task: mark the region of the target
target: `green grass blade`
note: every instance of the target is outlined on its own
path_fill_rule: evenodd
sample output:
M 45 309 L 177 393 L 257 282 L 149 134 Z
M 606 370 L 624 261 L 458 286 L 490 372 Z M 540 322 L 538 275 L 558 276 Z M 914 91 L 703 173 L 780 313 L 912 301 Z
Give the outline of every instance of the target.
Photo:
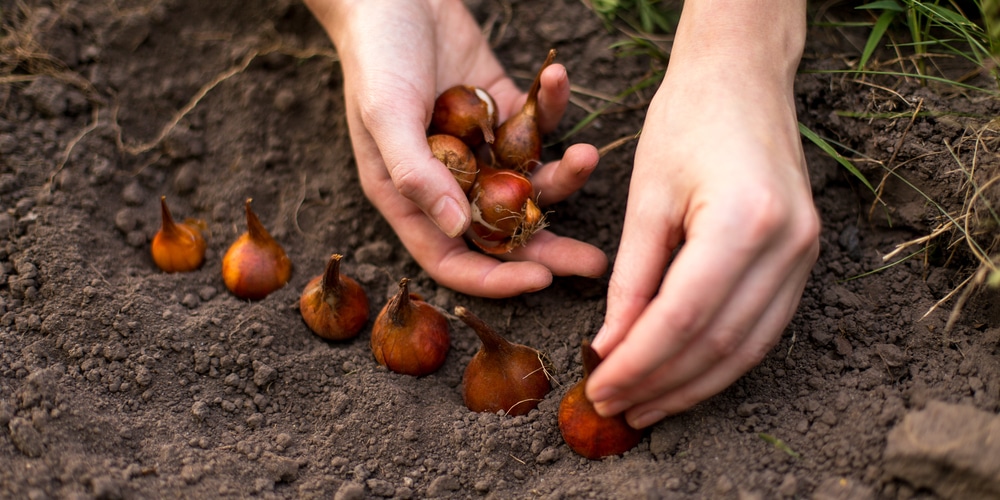
M 874 2 L 873 2 L 856 7 L 856 9 L 863 10 L 885 10 L 897 12 L 902 12 L 906 9 L 895 0 L 879 0 Z
M 831 144 L 800 122 L 799 127 L 800 134 L 808 139 L 816 145 L 829 156 L 835 160 L 849 172 L 861 181 L 872 193 L 876 193 L 875 189 L 851 161 L 839 154 Z
M 979 87 L 972 85 L 959 82 L 945 78 L 931 75 L 889 71 L 872 71 L 866 70 L 862 72 L 867 75 L 875 75 L 890 76 L 921 79 L 941 83 L 948 85 L 976 91 L 983 92 L 992 96 L 1000 96 L 1000 92 Z M 859 70 L 805 70 L 801 72 L 804 74 L 845 74 L 843 73 L 857 74 Z
M 885 10 L 879 16 L 869 36 L 858 64 L 858 69 L 863 69 L 867 64 L 870 58 L 880 43 L 887 29 L 896 16 L 897 12 L 890 10 Z

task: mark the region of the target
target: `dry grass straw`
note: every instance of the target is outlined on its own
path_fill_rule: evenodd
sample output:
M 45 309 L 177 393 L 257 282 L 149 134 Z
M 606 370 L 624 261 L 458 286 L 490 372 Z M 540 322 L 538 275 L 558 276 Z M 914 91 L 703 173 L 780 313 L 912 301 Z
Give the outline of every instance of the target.
M 1000 278 L 1000 215 L 995 205 L 1000 199 L 1000 164 L 996 163 L 998 145 L 1000 141 L 1000 119 L 994 119 L 979 127 L 953 145 L 946 141 L 944 145 L 963 176 L 962 186 L 964 193 L 962 206 L 958 213 L 951 214 L 935 203 L 944 216 L 944 220 L 928 234 L 900 244 L 882 258 L 887 262 L 904 251 L 915 246 L 928 246 L 943 237 L 950 237 L 951 241 L 944 245 L 952 255 L 964 248 L 977 264 L 976 268 L 958 285 L 933 305 L 920 317 L 921 321 L 953 299 L 955 300 L 946 322 L 945 331 L 950 331 L 961 316 L 965 306 L 975 293 L 988 285 L 996 287 Z M 980 165 L 980 160 L 984 157 L 992 159 L 984 165 Z M 971 155 L 971 162 L 962 161 L 963 155 Z M 892 169 L 887 175 L 896 175 Z
M 92 84 L 85 78 L 72 70 L 62 61 L 50 54 L 38 40 L 39 35 L 52 29 L 59 21 L 67 16 L 77 2 L 73 0 L 55 2 L 52 9 L 32 8 L 21 0 L 16 0 L 10 7 L 0 10 L 0 87 L 0 108 L 4 108 L 12 85 L 34 81 L 44 75 L 77 88 L 84 92 L 89 99 L 95 100 L 99 97 Z

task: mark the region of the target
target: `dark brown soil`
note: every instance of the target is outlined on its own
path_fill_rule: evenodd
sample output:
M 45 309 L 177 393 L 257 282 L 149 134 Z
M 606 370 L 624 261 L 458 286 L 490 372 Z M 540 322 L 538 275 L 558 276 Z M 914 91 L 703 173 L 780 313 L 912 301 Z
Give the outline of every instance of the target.
M 359 189 L 343 112 L 342 79 L 330 43 L 304 6 L 291 1 L 138 0 L 99 2 L 2 0 L 4 31 L 0 55 L 0 491 L 3 498 L 345 498 L 583 498 L 938 498 L 970 484 L 991 495 L 1000 477 L 966 471 L 925 449 L 898 459 L 890 431 L 937 400 L 965 412 L 992 417 L 1000 408 L 1000 315 L 995 291 L 975 292 L 950 330 L 944 329 L 955 298 L 920 318 L 970 276 L 978 265 L 956 230 L 900 253 L 923 252 L 884 270 L 883 255 L 947 222 L 940 209 L 960 217 L 970 196 L 969 171 L 979 185 L 996 173 L 996 132 L 984 126 L 1000 107 L 994 97 L 895 78 L 860 83 L 849 75 L 803 72 L 798 81 L 799 119 L 811 129 L 846 146 L 873 185 L 885 178 L 883 203 L 833 159 L 807 143 L 813 187 L 824 226 L 821 256 L 786 336 L 762 364 L 721 395 L 653 427 L 637 448 L 620 457 L 591 462 L 571 452 L 555 426 L 559 399 L 580 376 L 579 344 L 601 325 L 607 280 L 559 279 L 547 290 L 507 300 L 471 298 L 438 286 L 421 271 Z M 324 342 L 306 328 L 297 309 L 298 294 L 334 251 L 345 255 L 343 270 L 361 281 L 377 311 L 405 276 L 414 290 L 445 311 L 462 304 L 513 340 L 539 348 L 550 359 L 555 388 L 534 412 L 518 417 L 472 413 L 462 405 L 459 382 L 479 340 L 461 322 L 452 320 L 452 349 L 439 373 L 420 378 L 397 375 L 377 365 L 368 347 L 369 327 L 353 342 Z M 490 31 L 500 58 L 517 76 L 530 76 L 548 47 L 557 47 L 575 85 L 612 96 L 647 75 L 654 66 L 642 56 L 619 57 L 609 46 L 620 39 L 578 1 L 470 1 L 470 7 Z M 595 244 L 614 256 L 623 218 L 633 143 L 610 152 L 584 190 L 552 209 L 553 230 Z M 239 301 L 221 283 L 221 256 L 245 227 L 242 202 L 249 196 L 266 227 L 282 244 L 296 267 L 290 285 L 258 302 Z M 208 258 L 201 270 L 185 274 L 159 273 L 149 254 L 163 194 L 177 217 L 207 222 Z M 866 32 L 813 27 L 802 69 L 844 69 L 856 57 Z M 647 90 L 570 139 L 600 145 L 638 131 Z M 983 429 L 982 419 L 941 419 L 921 440 Z M 965 446 L 986 465 L 999 461 L 995 446 L 975 455 L 983 440 Z M 575 105 L 563 123 L 564 132 L 588 113 Z M 876 119 L 845 117 L 839 111 L 900 114 Z M 594 109 L 604 103 L 581 93 L 576 102 Z M 545 151 L 555 158 L 562 144 Z

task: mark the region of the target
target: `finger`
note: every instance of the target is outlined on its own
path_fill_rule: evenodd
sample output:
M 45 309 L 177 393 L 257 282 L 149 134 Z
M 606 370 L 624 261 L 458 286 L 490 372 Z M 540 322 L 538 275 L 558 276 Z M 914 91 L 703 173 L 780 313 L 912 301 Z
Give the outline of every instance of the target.
M 608 264 L 607 255 L 600 249 L 594 246 L 574 239 L 558 236 L 548 230 L 542 230 L 534 234 L 527 245 L 502 256 L 504 260 L 537 262 L 550 270 L 553 275 L 560 276 L 580 276 L 596 278 L 601 276 L 606 272 Z
M 582 187 L 596 168 L 600 158 L 596 148 L 588 144 L 575 144 L 566 150 L 561 160 L 545 164 L 536 170 L 531 177 L 532 183 L 538 195 L 538 203 L 543 206 L 562 201 Z
M 635 183 L 645 182 L 638 177 L 633 177 L 619 248 L 609 282 L 608 299 L 604 324 L 592 343 L 593 347 L 601 356 L 606 357 L 620 342 L 660 287 L 670 256 L 680 241 L 680 225 L 679 202 L 670 198 L 668 186 L 649 186 L 642 189 L 636 189 Z M 588 389 L 588 398 L 594 396 Z M 597 387 L 592 383 L 587 387 Z M 661 197 L 654 198 L 654 193 Z
M 570 94 L 570 85 L 567 70 L 562 64 L 552 64 L 543 71 L 541 77 L 541 84 L 538 97 L 537 119 L 541 133 L 545 134 L 555 130 L 562 118 L 568 105 Z
M 625 409 L 644 404 L 661 396 L 700 377 L 741 349 L 746 339 L 768 313 L 774 309 L 787 310 L 788 302 L 796 303 L 813 262 L 798 253 L 791 255 L 785 252 L 767 254 L 767 258 L 753 264 L 753 269 L 732 294 L 732 301 L 727 303 L 722 313 L 685 347 L 628 390 L 624 390 L 614 399 L 597 404 L 599 413 L 608 415 L 615 414 Z M 771 332 L 777 338 L 784 323 Z
M 758 364 L 773 348 L 780 338 L 780 333 L 788 323 L 796 310 L 801 292 L 808 278 L 808 271 L 792 286 L 786 287 L 739 347 L 731 354 L 698 377 L 683 385 L 651 401 L 636 406 L 626 411 L 626 418 L 631 426 L 638 428 L 646 427 L 668 416 L 687 410 L 696 404 L 721 392 Z
M 540 132 L 544 134 L 550 132 L 555 129 L 562 117 L 567 107 L 570 94 L 570 87 L 566 69 L 563 65 L 556 63 L 544 69 L 541 76 L 536 112 Z M 526 102 L 528 89 L 522 90 L 510 78 L 504 78 L 493 83 L 487 89 L 497 102 L 501 123 L 520 111 Z

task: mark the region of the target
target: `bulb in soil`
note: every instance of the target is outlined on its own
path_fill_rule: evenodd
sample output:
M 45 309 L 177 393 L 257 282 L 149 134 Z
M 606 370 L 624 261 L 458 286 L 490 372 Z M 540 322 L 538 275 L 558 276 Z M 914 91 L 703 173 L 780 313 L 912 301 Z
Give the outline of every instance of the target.
M 165 196 L 161 196 L 161 227 L 155 235 L 151 245 L 151 255 L 156 265 L 162 270 L 169 273 L 194 271 L 202 265 L 206 250 L 206 243 L 198 227 L 201 221 L 186 221 L 180 224 L 174 221 L 165 200 Z
M 222 264 L 222 272 L 225 285 L 235 295 L 241 298 L 252 300 L 259 300 L 284 286 L 291 277 L 292 264 L 281 246 L 267 231 L 251 208 L 252 199 L 248 198 L 245 203 L 248 231 L 239 237 L 226 252 Z
M 582 346 L 583 378 L 572 387 L 563 397 L 558 412 L 558 425 L 565 442 L 575 452 L 589 459 L 598 459 L 609 456 L 622 454 L 636 446 L 642 439 L 643 431 L 632 428 L 621 414 L 610 417 L 603 417 L 598 414 L 590 400 L 585 396 L 585 386 L 591 372 L 597 367 L 601 360 L 588 341 L 584 341 Z
M 367 323 L 369 316 L 369 300 L 363 288 L 354 279 L 340 272 L 342 255 L 333 254 L 328 261 L 324 273 L 309 280 L 300 297 L 300 312 L 307 326 L 318 336 L 331 340 L 346 340 L 356 337 Z
M 509 342 L 479 318 L 465 308 L 460 306 L 454 309 L 454 313 L 475 332 L 481 341 L 481 347 L 467 366 L 463 378 L 463 401 L 470 410 L 477 412 L 494 412 L 501 411 L 509 415 L 523 415 L 533 410 L 550 390 L 551 386 L 538 351 L 527 346 Z
M 445 361 L 450 345 L 449 329 L 447 319 L 439 311 L 416 295 L 409 292 L 408 279 L 404 277 L 400 282 L 398 291 L 381 310 L 374 323 L 371 335 L 371 349 L 377 362 L 395 372 L 415 376 L 423 376 L 437 371 Z

